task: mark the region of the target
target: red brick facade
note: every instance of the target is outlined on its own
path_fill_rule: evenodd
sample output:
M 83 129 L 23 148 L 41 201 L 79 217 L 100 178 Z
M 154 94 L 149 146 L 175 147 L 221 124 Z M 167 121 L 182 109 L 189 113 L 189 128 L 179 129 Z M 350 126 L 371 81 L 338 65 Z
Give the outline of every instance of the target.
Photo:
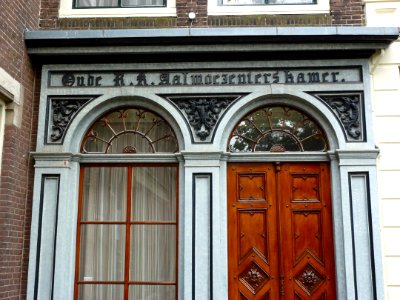
M 5 0 L 0 2 L 0 67 L 22 85 L 22 122 L 20 128 L 13 125 L 6 125 L 5 132 L 0 183 L 0 299 L 24 299 L 26 292 L 31 207 L 33 174 L 32 161 L 29 154 L 34 148 L 35 137 L 32 130 L 36 125 L 37 116 L 35 116 L 37 94 L 35 97 L 35 69 L 31 64 L 25 48 L 23 34 L 24 30 L 36 30 L 38 26 L 38 20 L 40 4 L 39 0 L 14 1 Z
M 40 25 L 43 29 L 78 29 L 131 28 L 146 28 L 179 27 L 199 27 L 240 26 L 342 26 L 361 26 L 365 24 L 364 7 L 361 0 L 330 0 L 331 13 L 328 15 L 310 15 L 306 16 L 298 15 L 277 15 L 235 16 L 215 16 L 211 17 L 207 16 L 207 0 L 197 0 L 193 1 L 183 0 L 176 0 L 177 17 L 143 18 L 107 18 L 103 19 L 93 18 L 78 18 L 58 19 L 58 10 L 59 0 L 43 0 L 42 5 Z M 196 18 L 191 24 L 187 14 L 191 11 L 196 12 Z

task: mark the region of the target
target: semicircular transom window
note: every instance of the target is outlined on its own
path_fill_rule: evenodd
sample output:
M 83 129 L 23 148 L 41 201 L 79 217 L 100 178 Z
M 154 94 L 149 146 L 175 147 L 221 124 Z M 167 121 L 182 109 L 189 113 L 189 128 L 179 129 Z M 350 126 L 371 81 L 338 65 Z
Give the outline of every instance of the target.
M 116 110 L 107 113 L 101 117 L 89 128 L 84 137 L 81 147 L 81 152 L 86 154 L 95 153 L 115 154 L 142 153 L 155 153 L 159 152 L 168 153 L 173 153 L 178 151 L 178 144 L 176 136 L 172 128 L 165 120 L 155 113 L 141 108 L 134 108 L 130 107 Z
M 283 152 L 290 151 L 294 152 L 313 151 L 327 151 L 329 148 L 325 134 L 321 127 L 310 117 L 304 113 L 287 106 L 268 106 L 256 110 L 247 115 L 237 123 L 230 137 L 228 145 L 228 151 L 233 152 Z

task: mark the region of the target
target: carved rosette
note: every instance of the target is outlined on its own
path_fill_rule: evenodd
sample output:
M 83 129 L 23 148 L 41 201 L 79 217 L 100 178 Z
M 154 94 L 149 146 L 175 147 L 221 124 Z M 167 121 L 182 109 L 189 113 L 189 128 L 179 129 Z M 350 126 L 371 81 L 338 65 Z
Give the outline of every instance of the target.
M 237 95 L 197 95 L 195 96 L 167 96 L 166 98 L 171 101 L 181 110 L 190 126 L 192 133 L 192 140 L 196 143 L 212 142 L 212 137 L 216 127 L 216 125 L 223 114 L 231 103 L 241 97 Z
M 363 111 L 363 104 L 362 93 L 349 94 L 347 93 L 345 94 L 313 94 L 318 98 L 327 104 L 333 111 L 340 121 L 343 127 L 348 141 L 364 141 L 365 137 L 364 136 Z
M 308 264 L 303 270 L 303 271 L 298 274 L 295 279 L 298 284 L 310 295 L 311 295 L 318 286 L 324 281 L 324 277 L 314 268 L 312 266 Z
M 254 294 L 256 294 L 259 289 L 269 280 L 269 278 L 268 274 L 264 272 L 262 268 L 260 267 L 253 261 L 239 276 L 239 280 Z
M 49 144 L 62 144 L 64 139 L 65 133 L 69 125 L 80 109 L 87 103 L 95 98 L 95 96 L 69 96 L 67 97 L 53 97 L 49 98 L 49 112 L 47 116 L 48 124 L 47 134 L 46 141 Z

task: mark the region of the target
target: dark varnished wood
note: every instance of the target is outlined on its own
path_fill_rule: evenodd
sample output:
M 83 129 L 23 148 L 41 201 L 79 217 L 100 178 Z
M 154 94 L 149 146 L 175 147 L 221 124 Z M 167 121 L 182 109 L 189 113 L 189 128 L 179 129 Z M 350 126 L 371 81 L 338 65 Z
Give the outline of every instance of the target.
M 325 163 L 240 164 L 228 164 L 228 233 L 229 269 L 228 273 L 229 299 L 336 299 L 331 197 L 330 188 L 329 165 Z

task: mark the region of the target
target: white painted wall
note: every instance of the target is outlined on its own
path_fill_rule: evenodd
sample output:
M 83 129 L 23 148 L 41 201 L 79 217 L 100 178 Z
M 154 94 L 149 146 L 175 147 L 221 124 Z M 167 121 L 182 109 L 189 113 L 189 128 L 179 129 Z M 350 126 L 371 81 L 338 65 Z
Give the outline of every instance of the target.
M 380 150 L 378 165 L 378 184 L 381 214 L 385 291 L 385 300 L 400 300 L 400 173 L 400 38 L 383 52 L 371 59 L 372 92 L 376 143 Z M 363 0 L 365 3 L 367 26 L 376 26 L 383 27 L 387 26 L 400 27 L 400 1 Z

